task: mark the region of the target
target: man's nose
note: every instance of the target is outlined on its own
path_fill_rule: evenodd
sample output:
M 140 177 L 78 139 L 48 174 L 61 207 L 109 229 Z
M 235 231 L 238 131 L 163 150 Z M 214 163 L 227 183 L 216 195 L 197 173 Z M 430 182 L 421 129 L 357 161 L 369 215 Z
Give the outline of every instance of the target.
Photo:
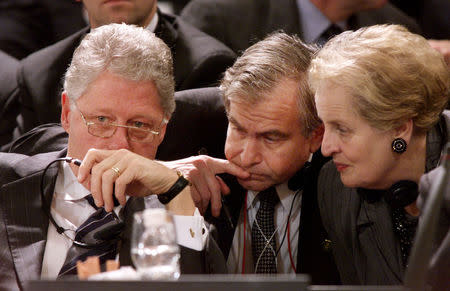
M 118 127 L 115 132 L 110 138 L 110 142 L 108 146 L 108 149 L 112 150 L 125 149 L 130 149 L 130 147 L 127 128 L 119 127 Z
M 261 155 L 259 151 L 259 147 L 258 142 L 252 139 L 248 139 L 243 145 L 243 147 L 240 155 L 241 165 L 242 167 L 247 168 L 252 166 L 261 162 Z

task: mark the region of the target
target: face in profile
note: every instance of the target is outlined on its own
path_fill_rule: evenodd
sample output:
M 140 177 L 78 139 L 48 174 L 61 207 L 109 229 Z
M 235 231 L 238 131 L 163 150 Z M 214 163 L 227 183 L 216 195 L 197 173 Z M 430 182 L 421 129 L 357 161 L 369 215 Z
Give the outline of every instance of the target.
M 139 26 L 146 27 L 150 22 L 157 8 L 156 4 L 157 0 L 82 0 L 83 3 L 88 13 L 91 27 L 93 28 L 112 23 L 119 23 L 134 24 Z
M 114 150 L 126 149 L 148 158 L 154 159 L 158 147 L 164 137 L 166 125 L 162 122 L 164 115 L 159 96 L 154 81 L 132 81 L 106 71 L 91 83 L 83 94 L 76 102 L 76 107 L 70 105 L 67 94 L 63 92 L 61 123 L 69 135 L 68 148 L 68 155 L 75 158 L 82 159 L 90 148 Z M 144 142 L 135 141 L 136 135 L 130 135 L 129 129 L 122 127 L 118 127 L 113 135 L 107 138 L 96 136 L 89 132 L 85 120 L 89 122 L 102 123 L 111 123 L 152 129 L 160 133 L 156 135 L 148 134 L 152 137 Z
M 360 187 L 378 189 L 383 189 L 389 187 L 392 183 L 388 180 L 389 174 L 395 168 L 396 163 L 395 156 L 391 149 L 392 140 L 396 137 L 393 131 L 382 131 L 373 127 L 356 112 L 352 95 L 343 87 L 328 85 L 320 87 L 317 91 L 315 97 L 316 106 L 318 113 L 324 124 L 325 130 L 321 148 L 323 155 L 332 157 L 335 165 L 340 175 L 343 184 L 349 187 Z
M 225 153 L 228 160 L 246 170 L 251 176 L 247 179 L 238 179 L 239 183 L 248 190 L 261 191 L 271 186 L 285 182 L 297 172 L 309 158 L 310 154 L 320 147 L 321 135 L 315 132 L 306 138 L 302 133 L 302 127 L 299 116 L 296 95 L 299 89 L 296 81 L 286 80 L 272 90 L 268 99 L 254 104 L 232 100 L 228 111 L 229 122 L 225 149 Z

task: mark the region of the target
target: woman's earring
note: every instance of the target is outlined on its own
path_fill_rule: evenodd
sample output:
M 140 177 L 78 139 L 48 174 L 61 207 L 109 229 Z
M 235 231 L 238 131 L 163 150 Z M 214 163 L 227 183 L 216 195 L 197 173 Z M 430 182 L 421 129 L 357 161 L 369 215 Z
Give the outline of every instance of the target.
M 401 138 L 395 138 L 392 143 L 392 148 L 393 152 L 400 153 L 400 154 L 406 151 L 407 147 L 407 144 L 405 140 Z

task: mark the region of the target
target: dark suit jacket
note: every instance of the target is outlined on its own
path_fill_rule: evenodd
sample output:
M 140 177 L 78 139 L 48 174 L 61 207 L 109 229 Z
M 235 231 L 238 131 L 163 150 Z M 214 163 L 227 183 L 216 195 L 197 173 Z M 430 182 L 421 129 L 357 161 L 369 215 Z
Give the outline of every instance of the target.
M 0 33 L 0 49 L 4 51 L 18 59 L 22 59 L 35 51 L 48 46 L 68 36 L 86 26 L 87 24 L 82 15 L 82 3 L 71 0 L 2 0 L 0 3 Z
M 59 157 L 65 156 L 66 150 L 59 152 L 52 152 L 29 157 L 24 155 L 5 153 L 0 153 L 0 243 L 2 247 L 0 251 L 0 290 L 13 290 L 22 289 L 26 280 L 39 279 L 41 273 L 43 257 L 45 249 L 49 220 L 42 208 L 42 203 L 40 195 L 40 185 L 44 169 L 49 162 Z M 223 273 L 226 269 L 225 262 L 215 242 L 210 241 L 204 251 L 200 252 L 181 247 L 181 260 L 180 264 L 181 272 L 186 274 Z M 130 198 L 124 209 L 124 217 L 125 227 L 123 235 L 122 246 L 119 257 L 121 265 L 131 265 L 130 250 L 130 243 L 133 212 L 144 209 L 144 202 L 142 198 Z M 56 165 L 49 168 L 44 177 L 44 194 L 47 201 L 51 203 L 58 170 Z
M 433 211 L 437 210 L 439 218 L 438 218 L 436 234 L 435 233 L 433 252 L 430 259 L 428 270 L 427 282 L 435 289 L 432 290 L 450 290 L 450 207 L 450 179 L 448 179 L 443 181 L 443 198 L 440 209 L 428 209 Z M 440 166 L 421 177 L 419 188 L 420 198 L 418 204 L 422 212 L 422 217 L 424 214 L 424 206 L 430 195 L 432 187 L 437 182 L 445 172 L 446 170 L 448 175 L 450 168 L 444 166 Z M 427 241 L 431 238 L 427 237 Z M 423 264 L 425 262 L 419 262 Z
M 218 39 L 236 52 L 244 50 L 257 41 L 262 39 L 268 34 L 274 31 L 282 29 L 289 34 L 296 34 L 301 38 L 303 34 L 297 6 L 297 0 L 192 0 L 183 10 L 180 16 L 185 20 L 201 30 Z M 404 25 L 414 32 L 419 32 L 419 27 L 415 22 L 390 4 L 387 4 L 383 7 L 376 10 L 360 12 L 353 16 L 349 20 L 349 25 L 352 30 L 371 25 L 386 23 L 395 23 Z
M 15 77 L 19 67 L 19 63 L 17 60 L 0 50 L 0 121 L 0 146 L 9 142 L 12 138 L 12 133 L 11 129 L 15 127 L 15 119 L 19 111 L 19 107 L 17 101 L 12 97 L 17 89 L 17 83 Z
M 383 199 L 376 201 L 369 201 L 361 197 L 354 188 L 345 187 L 342 183 L 338 172 L 333 164 L 330 162 L 321 169 L 318 185 L 318 202 L 324 226 L 330 237 L 332 242 L 333 253 L 340 275 L 343 284 L 354 285 L 392 285 L 401 284 L 405 270 L 402 262 L 400 244 L 394 232 L 389 206 Z M 437 166 L 441 150 L 447 141 L 450 128 L 450 112 L 446 110 L 447 120 L 441 119 L 440 123 L 428 133 L 427 143 L 426 173 Z
M 168 125 L 164 139 L 158 149 L 156 158 L 160 160 L 171 160 L 183 158 L 194 155 L 197 155 L 200 150 L 205 151 L 211 156 L 220 158 L 224 158 L 224 148 L 227 126 L 227 119 L 219 90 L 213 86 L 212 88 L 204 88 L 181 91 L 175 93 L 176 107 L 175 111 Z M 36 128 L 25 134 L 11 144 L 0 149 L 3 151 L 32 155 L 47 152 L 61 150 L 67 146 L 67 134 L 59 124 L 47 124 Z
M 325 247 L 325 241 L 328 237 L 322 224 L 317 203 L 317 178 L 321 167 L 326 161 L 318 151 L 314 156 L 311 168 L 306 176 L 299 177 L 293 176 L 304 181 L 305 181 L 302 197 L 297 260 L 297 273 L 306 273 L 311 275 L 312 284 L 340 284 L 338 272 L 330 250 Z M 224 179 L 231 189 L 231 194 L 224 197 L 227 206 L 230 212 L 234 226 L 237 226 L 241 210 L 244 205 L 244 201 L 247 190 L 241 187 L 236 180 L 228 176 L 224 176 Z M 205 218 L 217 227 L 218 233 L 218 240 L 219 246 L 226 257 L 228 257 L 235 231 L 227 222 L 223 209 L 219 218 L 212 218 L 208 212 Z
M 70 63 L 73 52 L 89 29 L 87 28 L 51 46 L 37 52 L 22 60 L 18 78 L 19 89 L 12 98 L 20 101 L 20 113 L 17 123 L 18 133 L 22 134 L 31 129 L 41 124 L 60 121 L 60 104 L 62 81 L 66 70 Z M 171 49 L 174 60 L 174 73 L 177 91 L 182 90 L 216 85 L 226 68 L 232 64 L 236 56 L 230 49 L 218 41 L 176 17 L 159 12 L 159 21 L 155 32 Z

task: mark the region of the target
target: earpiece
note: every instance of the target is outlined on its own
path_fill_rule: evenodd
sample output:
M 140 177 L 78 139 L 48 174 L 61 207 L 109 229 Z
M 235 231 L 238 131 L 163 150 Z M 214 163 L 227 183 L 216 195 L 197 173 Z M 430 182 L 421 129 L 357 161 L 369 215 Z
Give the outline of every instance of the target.
M 309 177 L 309 173 L 311 172 L 311 164 L 308 160 L 302 168 L 298 171 L 289 179 L 288 184 L 288 188 L 293 191 L 302 190 L 304 186 L 306 181 L 308 181 Z
M 417 183 L 409 180 L 401 180 L 390 187 L 388 191 L 385 192 L 385 201 L 389 204 L 394 208 L 401 208 L 411 204 L 417 199 L 419 193 L 418 191 L 418 187 Z

